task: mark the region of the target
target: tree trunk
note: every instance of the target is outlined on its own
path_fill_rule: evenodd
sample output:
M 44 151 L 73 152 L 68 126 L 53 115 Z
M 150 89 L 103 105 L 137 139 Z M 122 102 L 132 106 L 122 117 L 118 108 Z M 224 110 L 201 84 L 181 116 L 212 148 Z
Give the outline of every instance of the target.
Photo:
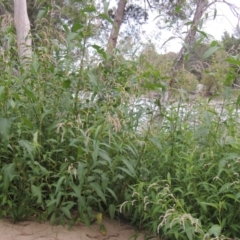
M 20 60 L 21 63 L 24 64 L 31 59 L 32 55 L 32 41 L 30 37 L 30 23 L 27 12 L 27 5 L 26 0 L 14 0 L 14 19 L 17 37 L 18 53 Z
M 193 22 L 190 28 L 184 41 L 185 44 L 189 46 L 189 48 L 191 48 L 194 42 L 198 26 L 203 14 L 209 6 L 208 1 L 209 0 L 197 0 L 197 4 L 195 13 L 194 14 Z M 175 78 L 178 71 L 179 70 L 183 67 L 184 57 L 186 53 L 187 50 L 185 46 L 182 46 L 182 47 L 175 60 L 173 64 L 171 75 L 171 79 L 169 85 L 170 89 L 167 90 L 164 94 L 161 100 L 163 105 L 166 106 L 168 105 L 169 101 L 171 98 L 172 93 L 171 88 L 174 84 L 175 82 Z
M 204 12 L 208 6 L 208 1 L 206 0 L 198 0 L 197 3 L 196 10 L 194 14 L 193 22 L 189 31 L 185 39 L 184 43 L 191 48 L 194 42 L 197 30 L 198 25 Z M 182 68 L 183 63 L 184 59 L 184 55 L 186 54 L 186 47 L 182 46 L 182 47 L 175 60 L 173 66 L 173 71 L 175 72 Z
M 114 20 L 113 27 L 111 31 L 107 46 L 107 53 L 110 55 L 112 55 L 114 49 L 116 48 L 117 40 L 119 33 L 121 25 L 123 20 L 125 7 L 127 2 L 127 0 L 119 0 L 119 1 L 116 13 L 115 14 Z

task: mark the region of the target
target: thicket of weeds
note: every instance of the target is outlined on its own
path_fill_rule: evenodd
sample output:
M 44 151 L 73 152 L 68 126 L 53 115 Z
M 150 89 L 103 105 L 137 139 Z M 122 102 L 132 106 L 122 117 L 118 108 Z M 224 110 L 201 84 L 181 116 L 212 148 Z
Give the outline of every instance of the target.
M 104 62 L 109 61 L 106 53 L 97 45 L 87 45 L 83 27 L 78 24 L 70 30 L 65 29 L 67 45 L 63 46 L 50 41 L 39 48 L 35 47 L 33 58 L 28 66 L 21 66 L 16 56 L 15 38 L 11 27 L 4 29 L 2 41 L 7 50 L 0 55 L 1 80 L 0 91 L 0 197 L 1 217 L 10 217 L 15 221 L 21 220 L 29 216 L 34 216 L 40 220 L 50 219 L 52 223 L 72 223 L 82 221 L 89 225 L 95 218 L 96 211 L 113 218 L 120 213 L 132 223 L 162 237 L 170 239 L 230 239 L 239 237 L 240 186 L 239 182 L 240 146 L 238 112 L 239 98 L 233 105 L 230 101 L 230 88 L 226 87 L 222 108 L 218 112 L 207 103 L 196 102 L 188 112 L 186 109 L 186 100 L 179 99 L 178 103 L 162 111 L 161 101 L 156 101 L 155 106 L 159 108 L 158 117 L 149 105 L 139 104 L 136 108 L 130 104 L 134 98 L 149 91 L 165 91 L 165 85 L 156 81 L 156 71 L 151 67 L 142 70 L 137 61 L 115 60 L 109 65 L 86 65 L 84 54 L 89 46 L 102 57 Z M 82 53 L 80 61 L 76 62 L 69 53 L 76 47 L 80 48 Z M 237 60 L 230 57 L 228 60 L 240 65 Z
M 94 212 L 98 211 L 114 217 L 120 202 L 124 201 L 124 195 L 130 185 L 137 182 L 137 176 L 135 170 L 138 164 L 141 146 L 135 132 L 137 125 L 137 118 L 133 111 L 128 111 L 127 102 L 131 95 L 124 90 L 125 84 L 122 80 L 133 74 L 134 69 L 125 62 L 114 68 L 92 67 L 91 69 L 84 65 L 84 54 L 82 58 L 78 70 L 74 70 L 75 59 L 69 57 L 69 49 L 74 47 L 74 40 L 79 39 L 83 51 L 86 46 L 85 41 L 81 34 L 75 35 L 76 39 L 71 38 L 73 32 L 68 32 L 69 40 L 67 47 L 50 43 L 35 49 L 32 61 L 26 66 L 21 66 L 18 62 L 16 55 L 15 37 L 11 27 L 5 29 L 3 43 L 7 48 L 0 56 L 1 79 L 0 94 L 0 151 L 0 163 L 1 173 L 0 192 L 1 217 L 11 216 L 15 222 L 30 216 L 35 216 L 41 220 L 49 219 L 54 223 L 60 223 L 82 221 L 89 225 L 95 218 Z
M 148 136 L 138 169 L 139 183 L 129 186 L 132 190 L 125 202 L 121 205 L 120 210 L 131 222 L 150 231 L 168 239 L 238 239 L 240 228 L 239 223 L 240 195 L 239 172 L 240 159 L 239 118 L 237 110 L 237 104 L 228 101 L 230 95 L 226 92 L 227 97 L 220 109 L 216 110 L 216 106 L 211 106 L 205 103 L 195 103 L 189 112 L 183 111 L 180 103 L 166 114 L 164 123 L 161 128 L 152 130 Z

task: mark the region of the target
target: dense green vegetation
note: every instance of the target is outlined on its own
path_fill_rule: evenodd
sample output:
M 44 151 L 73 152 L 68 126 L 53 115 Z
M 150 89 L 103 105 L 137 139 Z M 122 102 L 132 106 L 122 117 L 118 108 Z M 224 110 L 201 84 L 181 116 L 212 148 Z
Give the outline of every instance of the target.
M 162 238 L 171 239 L 238 239 L 240 230 L 240 185 L 239 181 L 240 147 L 239 106 L 240 100 L 231 85 L 238 79 L 240 61 L 236 50 L 228 51 L 226 35 L 222 42 L 212 42 L 199 45 L 186 56 L 186 63 L 197 60 L 197 48 L 208 60 L 202 62 L 201 76 L 193 70 L 194 64 L 188 64 L 176 77 L 177 81 L 171 90 L 175 93 L 172 97 L 170 108 L 163 105 L 160 97 L 145 105 L 141 103 L 132 107 L 133 100 L 147 95 L 153 92 L 158 94 L 166 91 L 172 64 L 174 59 L 174 53 L 162 55 L 157 53 L 152 46 L 146 46 L 141 55 L 130 59 L 125 57 L 123 53 L 117 52 L 113 60 L 100 46 L 91 44 L 88 23 L 84 24 L 73 23 L 71 29 L 64 25 L 61 33 L 62 39 L 60 44 L 39 34 L 33 35 L 36 44 L 32 61 L 27 65 L 23 66 L 19 64 L 12 22 L 9 20 L 8 25 L 1 29 L 1 43 L 6 49 L 0 53 L 1 82 L 0 92 L 0 217 L 10 217 L 17 222 L 33 215 L 38 220 L 49 220 L 55 224 L 73 224 L 80 221 L 89 225 L 95 220 L 97 211 L 105 216 L 123 218 L 132 224 Z M 194 92 L 199 81 L 204 82 L 206 94 L 215 94 L 211 98 L 197 97 L 193 102 L 189 98 L 189 92 Z M 220 109 L 211 104 L 216 96 L 222 103 Z M 86 18 L 92 9 L 86 8 L 81 11 Z M 93 51 L 96 58 L 92 62 L 87 60 Z M 81 53 L 77 61 L 74 54 L 79 48 Z

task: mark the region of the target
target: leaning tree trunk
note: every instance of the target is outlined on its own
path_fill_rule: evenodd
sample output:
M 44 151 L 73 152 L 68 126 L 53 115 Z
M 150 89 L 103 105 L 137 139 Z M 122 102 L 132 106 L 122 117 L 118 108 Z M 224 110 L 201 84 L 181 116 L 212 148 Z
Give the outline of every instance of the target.
M 127 0 L 119 0 L 119 1 L 116 13 L 115 14 L 114 20 L 113 27 L 111 31 L 107 46 L 107 53 L 110 55 L 112 55 L 113 52 L 116 47 L 118 35 L 119 35 L 120 28 L 123 20 L 125 7 L 126 6 Z
M 197 28 L 204 12 L 205 12 L 209 5 L 208 4 L 208 0 L 198 0 L 197 3 L 196 10 L 194 14 L 193 22 L 188 32 L 184 42 L 186 46 L 192 47 L 192 46 L 194 42 L 197 30 Z M 184 56 L 185 56 L 187 50 L 185 46 L 182 46 L 182 47 L 177 56 L 173 64 L 171 75 L 171 79 L 169 85 L 170 88 L 174 86 L 176 73 L 182 68 L 184 60 Z M 163 101 L 165 105 L 167 105 L 171 97 L 171 89 L 167 90 L 169 91 L 166 91 L 164 98 L 163 96 Z
M 193 22 L 189 31 L 185 39 L 184 43 L 191 48 L 194 42 L 198 26 L 203 14 L 207 8 L 208 6 L 208 0 L 198 0 L 197 3 L 196 10 L 194 14 Z M 187 50 L 186 47 L 183 46 L 177 56 L 174 62 L 173 67 L 173 71 L 175 72 L 179 70 L 182 67 L 184 59 L 184 55 L 185 55 Z
M 18 54 L 20 59 L 21 64 L 26 64 L 26 62 L 30 60 L 32 56 L 32 41 L 30 37 L 30 22 L 28 17 L 26 0 L 14 0 L 14 19 L 17 37 Z
M 194 14 L 193 22 L 190 28 L 184 41 L 185 45 L 189 46 L 189 48 L 191 48 L 194 42 L 198 26 L 203 14 L 209 6 L 208 1 L 209 0 L 197 0 L 197 3 L 196 10 Z M 173 86 L 175 82 L 175 78 L 178 71 L 183 67 L 184 57 L 186 53 L 187 50 L 185 46 L 183 46 L 177 56 L 173 64 L 171 75 L 171 79 L 169 83 L 169 88 L 164 94 L 161 100 L 164 107 L 165 105 L 165 107 L 169 104 L 169 100 L 171 99 L 172 92 L 171 89 Z

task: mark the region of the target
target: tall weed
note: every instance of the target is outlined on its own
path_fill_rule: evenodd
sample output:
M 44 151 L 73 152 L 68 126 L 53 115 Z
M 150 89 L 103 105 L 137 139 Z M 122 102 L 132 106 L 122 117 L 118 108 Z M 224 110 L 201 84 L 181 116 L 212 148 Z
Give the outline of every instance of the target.
M 177 107 L 168 112 L 164 123 L 158 131 L 151 132 L 146 141 L 146 146 L 141 160 L 143 168 L 138 169 L 140 178 L 139 183 L 130 187 L 132 192 L 121 206 L 120 211 L 134 223 L 140 227 L 144 227 L 162 237 L 166 236 L 172 239 L 227 239 L 239 237 L 238 215 L 239 203 L 239 151 L 238 147 L 239 141 L 238 113 L 235 105 L 226 99 L 220 109 L 216 110 L 216 106 L 212 107 L 208 104 L 201 103 L 188 113 L 179 116 L 179 111 L 183 106 L 186 111 L 186 106 L 179 103 Z
M 98 211 L 108 214 L 113 218 L 119 203 L 124 200 L 124 194 L 129 185 L 136 183 L 136 170 L 139 160 L 139 152 L 141 148 L 134 133 L 135 117 L 129 110 L 127 102 L 131 95 L 125 88 L 126 83 L 124 79 L 129 79 L 132 74 L 132 70 L 125 62 L 114 67 L 106 73 L 102 70 L 101 81 L 97 78 L 101 75 L 92 68 L 87 70 L 82 64 L 77 72 L 71 72 L 68 68 L 69 58 L 60 58 L 57 62 L 52 50 L 52 44 L 35 50 L 31 64 L 26 68 L 18 65 L 17 61 L 12 60 L 11 51 L 0 55 L 0 66 L 2 70 L 2 83 L 0 89 L 0 147 L 1 151 L 0 160 L 0 186 L 1 192 L 0 196 L 1 212 L 2 217 L 11 216 L 15 222 L 30 216 L 35 216 L 44 220 L 49 219 L 54 223 L 64 224 L 68 221 L 83 221 L 89 225 L 95 218 L 94 212 Z M 64 47 L 60 46 L 57 50 L 55 45 L 55 50 L 64 54 Z M 12 51 L 17 52 L 14 42 L 10 44 Z M 81 33 L 78 38 L 85 48 Z M 9 37 L 14 38 L 13 32 L 9 32 Z M 90 97 L 83 97 L 86 93 Z M 118 82 L 112 81 L 116 78 Z

